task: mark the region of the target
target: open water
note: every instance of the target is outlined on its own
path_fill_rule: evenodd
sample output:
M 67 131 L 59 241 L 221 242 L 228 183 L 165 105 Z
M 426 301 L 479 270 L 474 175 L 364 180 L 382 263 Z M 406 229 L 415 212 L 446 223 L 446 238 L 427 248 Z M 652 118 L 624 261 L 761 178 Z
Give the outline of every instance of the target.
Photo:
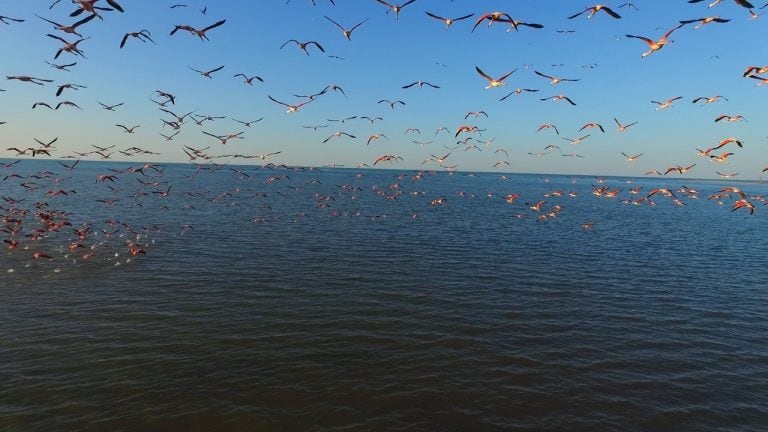
M 161 171 L 113 173 L 129 164 L 83 162 L 70 172 L 54 162 L 23 162 L 0 171 L 0 175 L 19 174 L 0 183 L 0 209 L 5 229 L 0 238 L 20 241 L 16 250 L 0 252 L 0 430 L 5 431 L 395 431 L 591 431 L 690 430 L 755 431 L 768 429 L 768 210 L 760 201 L 768 188 L 759 183 L 660 178 L 631 179 L 554 176 L 411 172 L 338 169 L 306 170 L 226 166 L 196 171 L 192 165 L 167 165 Z M 755 213 L 730 209 L 737 196 L 707 200 L 725 186 L 739 186 L 756 206 Z M 660 187 L 672 190 L 684 206 L 656 193 L 652 205 L 631 203 Z M 615 198 L 593 195 L 594 186 L 620 190 Z M 700 191 L 697 198 L 677 190 L 682 186 Z M 546 201 L 539 213 L 529 208 L 541 199 Z M 33 252 L 42 252 L 52 258 L 32 259 Z M 25 236 L 40 228 L 40 240 Z M 114 173 L 116 182 L 96 179 Z M 80 241 L 73 229 L 88 230 Z M 507 194 L 521 195 L 509 204 Z

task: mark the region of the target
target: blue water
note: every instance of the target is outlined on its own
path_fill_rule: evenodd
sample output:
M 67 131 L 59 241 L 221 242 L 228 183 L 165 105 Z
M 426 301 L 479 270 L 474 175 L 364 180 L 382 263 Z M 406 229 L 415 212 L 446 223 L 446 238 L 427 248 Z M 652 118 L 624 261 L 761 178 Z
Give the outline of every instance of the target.
M 0 183 L 0 196 L 25 201 L 0 204 L 0 216 L 24 221 L 16 236 L 1 232 L 0 239 L 17 239 L 21 245 L 0 255 L 0 430 L 326 431 L 571 430 L 764 430 L 768 422 L 768 214 L 759 197 L 768 190 L 762 183 L 697 181 L 686 178 L 606 178 L 524 175 L 424 173 L 372 170 L 223 167 L 196 173 L 193 165 L 165 165 L 160 172 L 114 174 L 130 164 L 82 162 L 71 173 L 54 162 L 23 161 L 0 175 L 19 174 Z M 24 236 L 41 226 L 35 208 L 38 201 L 47 201 L 46 211 L 70 223 L 36 241 Z M 741 187 L 755 205 L 755 213 L 729 210 L 737 197 L 707 200 L 724 186 Z M 643 197 L 658 186 L 671 189 L 685 206 L 657 193 L 654 206 L 621 202 Z M 72 229 L 86 226 L 93 231 L 73 253 L 66 246 L 78 240 Z M 593 186 L 621 190 L 614 199 L 592 195 Z M 701 191 L 697 200 L 677 191 L 682 185 Z M 49 198 L 45 192 L 60 189 L 77 192 Z M 98 175 L 116 174 L 116 182 L 96 182 Z M 128 241 L 147 253 L 130 255 Z M 504 201 L 507 194 L 521 194 L 512 204 Z M 540 221 L 557 204 L 563 210 Z M 543 199 L 542 213 L 528 208 Z M 121 199 L 110 207 L 95 200 Z M 53 258 L 32 259 L 38 250 Z M 633 196 L 627 190 L 641 186 L 642 192 Z

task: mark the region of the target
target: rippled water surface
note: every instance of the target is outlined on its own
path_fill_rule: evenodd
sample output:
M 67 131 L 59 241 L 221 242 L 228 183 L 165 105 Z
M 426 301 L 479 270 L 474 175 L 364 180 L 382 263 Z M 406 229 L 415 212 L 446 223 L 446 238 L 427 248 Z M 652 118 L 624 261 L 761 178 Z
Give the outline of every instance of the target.
M 2 196 L 25 201 L 0 204 L 7 220 L 13 209 L 30 209 L 16 237 L 21 246 L 0 256 L 0 430 L 326 431 L 607 430 L 765 430 L 768 417 L 768 210 L 759 199 L 768 190 L 764 184 L 710 182 L 664 178 L 626 179 L 522 175 L 425 173 L 331 169 L 305 171 L 243 167 L 196 171 L 191 165 L 168 165 L 163 173 L 119 173 L 117 182 L 94 182 L 97 176 L 128 165 L 84 163 L 69 173 L 57 164 L 37 162 L 6 169 L 0 174 L 53 172 L 33 181 L 42 188 L 25 190 L 16 178 L 0 183 Z M 24 236 L 40 226 L 34 202 L 45 200 L 56 218 L 72 223 L 35 241 Z M 757 204 L 755 213 L 729 210 L 736 197 L 707 200 L 708 195 L 735 184 Z M 676 191 L 683 185 L 701 191 L 698 199 L 677 191 L 684 207 L 659 194 L 653 196 L 654 205 L 628 203 L 661 186 Z M 72 229 L 93 228 L 81 247 L 68 249 L 77 238 Z M 593 186 L 622 190 L 615 199 L 593 195 Z M 77 192 L 49 197 L 46 192 L 60 188 Z M 528 208 L 540 200 L 547 201 L 540 213 Z M 31 259 L 34 251 L 44 251 L 51 259 Z M 147 253 L 131 256 L 129 243 Z M 557 204 L 563 210 L 540 221 Z M 521 194 L 512 204 L 505 201 L 507 194 Z

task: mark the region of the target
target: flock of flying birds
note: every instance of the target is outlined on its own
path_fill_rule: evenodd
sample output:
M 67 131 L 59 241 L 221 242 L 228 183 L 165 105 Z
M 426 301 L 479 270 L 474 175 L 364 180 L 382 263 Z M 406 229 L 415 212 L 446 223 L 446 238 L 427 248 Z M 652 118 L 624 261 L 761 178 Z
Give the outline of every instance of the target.
M 99 255 L 113 255 L 108 246 L 116 244 L 128 256 L 145 255 L 153 232 L 160 230 L 157 226 L 138 226 L 118 219 L 126 208 L 144 207 L 141 200 L 151 195 L 161 200 L 178 193 L 164 177 L 163 165 L 142 162 L 137 166 L 115 168 L 96 176 L 95 181 L 104 195 L 96 200 L 103 209 L 116 209 L 115 218 L 100 222 L 85 220 L 74 228 L 71 210 L 65 210 L 64 201 L 78 192 L 65 186 L 70 177 L 46 170 L 22 176 L 14 171 L 22 165 L 22 159 L 0 164 L 0 184 L 3 242 L 10 254 L 26 250 L 33 260 L 50 260 L 59 255 L 78 261 L 92 260 Z M 152 99 L 161 118 L 161 135 L 164 141 L 172 141 L 188 123 L 196 124 L 212 144 L 204 147 L 179 146 L 196 169 L 187 179 L 192 181 L 201 173 L 230 172 L 240 181 L 256 181 L 257 173 L 229 166 L 228 162 L 255 159 L 263 162 L 283 152 L 279 150 L 257 154 L 220 152 L 231 141 L 245 139 L 245 129 L 224 134 L 212 133 L 207 125 L 224 120 L 249 128 L 264 119 L 242 120 L 230 117 L 200 114 L 195 110 L 183 113 L 175 107 L 184 97 L 166 89 L 156 89 Z M 85 60 L 84 49 L 90 38 L 84 35 L 95 23 L 109 21 L 111 13 L 131 13 L 115 0 L 56 0 L 48 8 L 54 12 L 64 11 L 69 18 L 50 19 L 43 16 L 13 17 L 0 15 L 0 24 L 21 25 L 33 18 L 52 24 L 52 31 L 42 36 L 60 44 L 46 63 L 64 77 Z M 449 135 L 456 141 L 443 152 L 428 153 L 421 164 L 425 168 L 412 175 L 399 175 L 396 184 L 373 188 L 374 194 L 392 202 L 405 192 L 400 182 L 409 178 L 411 185 L 439 171 L 456 172 L 459 164 L 452 162 L 459 153 L 482 150 L 494 145 L 494 139 L 478 140 L 484 130 L 476 125 L 463 124 L 453 128 L 439 127 L 433 135 Z M 76 159 L 72 162 L 57 161 L 66 174 L 79 169 L 81 159 L 110 160 L 117 154 L 126 159 L 145 160 L 160 153 L 137 146 L 118 149 L 116 145 L 93 146 L 89 151 L 63 154 L 56 149 L 57 138 L 42 140 L 34 137 L 35 146 L 14 145 L 4 149 L 10 157 Z M 471 33 L 482 27 L 500 26 L 510 32 L 543 30 L 543 24 L 516 20 L 507 12 L 470 13 L 449 19 L 431 10 L 422 10 L 427 18 L 444 23 L 447 30 L 463 20 L 472 23 Z M 656 196 L 668 198 L 676 205 L 685 206 L 685 199 L 698 198 L 700 191 L 685 187 L 676 190 L 657 188 L 643 193 L 641 187 L 626 190 L 593 185 L 592 195 L 613 198 L 628 194 L 622 202 L 637 205 L 654 205 Z M 64 98 L 87 85 L 20 74 L 5 76 L 8 82 L 42 87 L 55 86 L 56 103 L 31 101 L 32 110 L 86 110 L 80 103 Z M 673 33 L 689 25 L 697 30 L 706 25 L 727 23 L 731 20 L 712 16 L 681 21 L 657 39 L 627 33 L 625 37 L 643 42 L 648 49 L 640 55 L 644 58 L 666 48 Z M 722 205 L 730 201 L 732 211 L 743 209 L 753 215 L 758 204 L 768 204 L 763 195 L 753 195 L 730 185 L 707 197 Z M 339 84 L 329 84 L 313 94 L 297 95 L 289 102 L 267 93 L 268 100 L 296 116 L 303 108 L 335 93 L 348 97 Z M 569 15 L 566 19 L 621 19 L 623 14 L 639 10 L 633 2 L 617 6 L 593 5 Z M 188 34 L 205 43 L 227 29 L 227 19 L 219 19 L 201 28 L 182 23 L 173 26 L 165 37 Z M 725 163 L 745 145 L 739 138 L 729 137 L 706 149 L 696 149 L 697 155 L 714 163 Z M 490 74 L 476 64 L 477 79 L 491 92 L 506 86 L 517 69 Z M 278 49 L 296 49 L 307 56 L 325 54 L 326 50 L 317 40 L 287 39 Z M 129 31 L 115 44 L 118 50 L 138 42 L 157 44 L 160 38 L 147 29 Z M 559 204 L 548 207 L 546 198 L 525 203 L 540 222 L 558 216 L 565 206 Z M 289 173 L 304 169 L 266 162 L 259 168 L 271 170 L 265 183 L 290 182 Z M 400 4 L 379 0 L 365 0 L 380 3 L 385 11 L 400 20 L 400 15 L 416 11 L 417 0 L 409 0 Z M 580 137 L 561 137 L 571 145 L 578 145 L 598 131 L 605 134 L 607 125 L 589 121 L 579 129 Z M 392 167 L 405 159 L 400 155 L 385 152 L 372 160 L 360 163 L 357 168 Z M 745 65 L 742 78 L 755 80 L 757 87 L 768 84 L 768 65 Z M 369 21 L 369 17 L 346 27 L 330 16 L 322 15 L 329 25 L 336 27 L 347 41 Z M 696 163 L 683 166 L 679 164 L 643 173 L 647 175 L 685 175 L 695 167 Z M 581 79 L 561 77 L 535 69 L 533 73 L 552 88 Z M 385 120 L 379 116 L 351 116 L 327 121 L 339 124 L 365 120 L 372 126 Z M 210 68 L 187 66 L 203 78 L 212 79 L 224 73 L 225 65 Z M 240 72 L 230 76 L 248 86 L 263 85 L 266 81 L 260 76 Z M 493 169 L 509 166 L 509 150 L 499 147 L 494 149 Z M 337 196 L 315 193 L 311 203 L 314 208 L 331 208 Z M 768 3 L 759 7 L 745 0 L 734 0 L 735 4 L 748 10 L 750 20 L 759 18 L 758 10 L 768 7 Z M 322 134 L 322 143 L 341 139 L 357 140 L 355 135 L 338 129 L 329 135 Z M 559 151 L 562 156 L 580 158 L 579 154 L 563 154 L 559 146 L 551 144 L 529 156 L 542 157 Z M 213 202 L 232 202 L 240 187 L 205 198 Z M 376 103 L 387 110 L 403 109 L 407 103 L 398 99 L 381 99 Z M 691 103 L 706 105 L 728 100 L 723 95 L 693 97 Z M 651 100 L 658 110 L 666 110 L 685 98 L 677 96 L 661 101 Z M 746 122 L 744 115 L 720 114 L 713 120 L 718 123 Z M 538 99 L 578 106 L 576 101 L 562 93 Z M 538 88 L 517 88 L 500 96 L 500 101 L 526 93 L 539 93 Z M 416 81 L 401 85 L 402 89 L 418 88 L 441 89 L 437 83 Z M 133 135 L 143 125 L 114 122 L 115 129 Z M 353 196 L 363 192 L 351 184 L 339 185 L 338 195 Z M 614 117 L 613 122 L 618 133 L 628 133 L 637 122 L 625 123 Z M 542 123 L 535 132 L 550 133 L 561 135 L 556 123 Z M 379 131 L 361 138 L 366 146 L 388 137 Z M 103 111 L 118 112 L 125 103 L 97 102 Z M 463 120 L 489 117 L 485 110 L 467 112 Z M 576 192 L 552 191 L 543 198 L 577 196 Z M 441 196 L 428 200 L 432 208 L 447 204 L 448 198 Z M 621 152 L 627 163 L 633 163 L 644 155 Z M 521 193 L 499 195 L 508 203 L 516 203 Z M 407 128 L 403 135 L 422 136 L 419 128 Z M 267 199 L 267 193 L 252 191 L 251 199 Z M 135 189 L 124 185 L 128 176 L 136 177 Z M 172 10 L 191 7 L 180 3 L 162 6 Z M 326 128 L 328 124 L 302 126 L 315 131 Z M 716 171 L 726 180 L 739 174 Z M 584 222 L 580 227 L 591 230 L 595 222 Z M 202 193 L 184 192 L 186 197 L 200 197 Z M 268 221 L 268 217 L 255 217 L 253 223 Z M 707 8 L 715 7 L 724 0 L 714 0 Z M 422 147 L 433 142 L 413 140 Z M 201 15 L 208 15 L 208 7 L 199 8 Z M 53 244 L 51 239 L 60 239 L 60 245 Z M 704 0 L 691 0 L 687 3 L 699 3 Z M 314 6 L 321 0 L 309 0 Z M 271 206 L 264 202 L 262 210 Z M 326 0 L 335 7 L 336 1 Z M 292 191 L 302 190 L 294 185 Z

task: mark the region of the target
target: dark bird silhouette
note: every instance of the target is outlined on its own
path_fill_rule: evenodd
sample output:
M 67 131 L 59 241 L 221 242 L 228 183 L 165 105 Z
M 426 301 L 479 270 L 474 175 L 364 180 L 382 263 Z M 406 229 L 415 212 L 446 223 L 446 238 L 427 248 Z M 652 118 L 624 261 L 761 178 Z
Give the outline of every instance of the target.
M 455 18 L 445 18 L 434 14 L 429 12 L 424 12 L 430 17 L 436 19 L 446 24 L 446 30 L 450 28 L 452 24 L 458 21 L 467 19 L 472 17 L 475 14 L 470 14 L 462 16 Z
M 125 34 L 121 41 L 120 46 L 121 50 L 124 47 L 129 37 L 133 37 L 138 39 L 141 41 L 146 43 L 147 40 L 155 44 L 154 40 L 151 39 L 149 30 L 142 30 L 137 32 L 129 32 Z
M 225 67 L 223 64 L 222 66 L 206 71 L 197 70 L 197 69 L 190 67 L 189 68 L 194 71 L 199 73 L 202 76 L 208 78 L 212 78 L 211 74 L 217 72 L 221 70 Z
M 198 36 L 202 40 L 208 41 L 210 40 L 207 35 L 208 31 L 218 27 L 226 23 L 226 19 L 217 22 L 209 26 L 199 30 L 192 27 L 188 25 L 177 25 L 170 33 L 170 35 L 174 35 L 177 31 L 182 30 L 190 32 L 190 33 Z
M 368 20 L 368 18 L 367 18 L 349 29 L 346 29 L 341 25 L 329 17 L 328 16 L 324 16 L 326 19 L 338 27 L 342 32 L 344 36 L 347 40 L 351 40 L 351 36 L 352 32 Z
M 317 47 L 321 52 L 325 52 L 324 48 L 318 43 L 315 41 L 300 42 L 300 41 L 294 39 L 290 39 L 283 44 L 280 48 L 284 48 L 287 45 L 292 42 L 296 44 L 300 49 L 304 51 L 306 55 L 309 55 L 309 52 L 307 48 L 309 45 L 313 45 Z
M 244 83 L 250 85 L 252 85 L 253 78 L 261 82 L 265 82 L 264 81 L 261 77 L 257 76 L 255 76 L 249 77 L 242 73 L 240 73 L 233 76 L 234 77 L 241 77 L 244 79 Z
M 401 5 L 395 4 L 391 4 L 383 0 L 375 0 L 378 2 L 388 7 L 389 9 L 387 13 L 391 10 L 394 14 L 396 19 L 399 19 L 399 14 L 402 9 L 412 3 L 416 1 L 417 0 L 409 0 L 404 3 Z
M 63 32 L 73 34 L 78 36 L 82 38 L 82 35 L 77 31 L 77 27 L 88 22 L 93 19 L 96 15 L 91 15 L 71 25 L 67 26 L 42 17 L 36 14 L 37 17 L 54 25 L 54 28 Z
M 611 9 L 606 6 L 602 5 L 597 5 L 589 7 L 585 8 L 584 10 L 573 15 L 568 17 L 568 19 L 573 19 L 585 13 L 589 13 L 588 14 L 587 18 L 590 18 L 600 11 L 602 11 L 606 13 L 612 17 L 616 19 L 620 19 L 622 17 Z
M 753 9 L 755 7 L 749 1 L 745 0 L 734 0 L 736 4 L 749 9 Z M 715 0 L 707 7 L 713 7 L 723 1 L 721 0 Z M 688 3 L 699 3 L 705 0 L 688 0 Z

